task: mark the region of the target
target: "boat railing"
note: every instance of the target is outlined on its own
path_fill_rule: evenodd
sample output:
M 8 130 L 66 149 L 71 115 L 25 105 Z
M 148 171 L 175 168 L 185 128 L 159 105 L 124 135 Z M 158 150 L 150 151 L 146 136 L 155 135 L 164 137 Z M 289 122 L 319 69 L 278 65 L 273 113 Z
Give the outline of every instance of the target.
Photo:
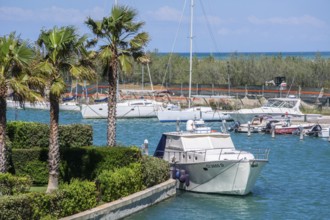
M 163 155 L 163 159 L 164 159 L 171 163 L 190 163 L 210 161 L 223 160 L 240 160 L 244 158 L 251 159 L 251 158 L 244 156 L 247 154 L 253 154 L 255 160 L 268 160 L 269 153 L 269 149 L 262 148 L 258 149 L 240 150 L 236 150 L 221 148 L 216 149 L 196 150 L 188 151 L 184 151 L 166 150 Z

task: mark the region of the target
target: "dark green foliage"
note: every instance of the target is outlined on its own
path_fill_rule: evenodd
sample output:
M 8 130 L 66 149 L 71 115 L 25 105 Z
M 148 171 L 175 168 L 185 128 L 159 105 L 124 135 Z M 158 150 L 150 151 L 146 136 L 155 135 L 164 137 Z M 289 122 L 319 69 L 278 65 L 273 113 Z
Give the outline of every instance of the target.
M 29 175 L 35 185 L 40 185 L 47 184 L 48 180 L 48 162 L 47 164 L 48 156 L 48 149 L 36 148 L 29 149 L 13 149 L 11 156 L 12 160 L 11 168 L 12 172 L 16 175 Z
M 83 181 L 76 179 L 75 179 L 70 182 L 70 184 L 65 184 L 60 187 L 61 190 L 63 194 L 63 199 L 61 202 L 61 216 L 68 216 L 79 212 L 85 210 L 90 209 L 96 206 L 97 204 L 97 199 L 96 186 L 94 182 Z
M 34 122 L 12 121 L 7 123 L 7 134 L 9 138 L 12 143 L 12 148 L 21 148 L 42 147 L 48 147 L 49 140 L 49 128 L 47 124 L 38 123 Z
M 28 195 L 29 194 L 19 194 L 21 195 L 13 196 L 6 196 L 0 197 L 0 220 L 19 220 L 32 219 L 33 213 L 33 211 L 31 201 Z
M 30 193 L 13 196 L 6 196 L 0 197 L 0 220 L 33 219 L 56 219 L 77 213 L 91 208 L 97 206 L 97 199 L 95 183 L 86 181 L 73 180 L 70 185 L 64 185 L 55 193 L 50 194 L 38 193 Z
M 31 179 L 29 177 L 25 177 L 13 176 L 12 174 L 6 173 L 0 173 L 0 196 L 3 195 L 13 195 L 27 192 L 30 188 L 32 183 Z
M 169 163 L 164 160 L 155 157 L 145 156 L 144 156 L 142 160 L 142 177 L 144 185 L 147 188 L 161 183 L 164 182 L 169 179 L 170 175 Z
M 12 148 L 27 148 L 25 149 L 36 147 L 48 148 L 49 144 L 49 125 L 45 124 L 33 122 L 12 121 L 7 123 L 7 134 L 11 143 Z M 91 125 L 75 124 L 70 125 L 63 125 L 59 126 L 59 138 L 60 148 L 65 148 L 87 146 L 92 144 L 93 131 Z
M 60 173 L 61 177 L 65 182 L 69 182 L 71 178 L 76 178 L 92 180 L 96 178 L 99 173 L 103 170 L 113 170 L 116 168 L 127 166 L 131 163 L 138 162 L 141 158 L 141 153 L 139 149 L 135 147 L 111 147 L 113 148 L 105 147 L 85 147 L 83 148 L 76 148 L 68 149 L 61 151 L 61 164 Z
M 143 189 L 142 177 L 141 172 L 141 164 L 137 163 L 134 163 L 127 167 L 119 168 L 113 171 L 104 170 L 97 178 L 98 187 L 101 195 L 102 201 L 107 202 L 113 201 L 118 199 L 129 195 L 139 191 Z
M 98 174 L 103 170 L 112 170 L 116 168 L 126 166 L 134 162 L 138 162 L 141 158 L 141 153 L 139 149 L 135 147 L 127 148 L 129 147 L 115 147 L 111 148 L 107 147 L 76 147 L 74 148 L 65 148 L 60 150 L 60 156 L 61 160 L 60 169 L 60 179 L 65 182 L 69 182 L 73 178 L 77 178 L 91 180 L 95 179 Z M 47 184 L 48 180 L 48 168 L 47 164 L 48 156 L 48 149 L 40 148 L 33 148 L 29 149 L 13 149 L 11 154 L 12 162 L 10 166 L 13 174 L 20 175 L 26 175 L 30 176 L 34 184 L 39 185 Z
M 29 217 L 28 215 L 24 216 L 24 219 L 58 219 L 59 217 L 63 217 L 65 216 L 61 216 L 61 209 L 62 211 L 61 203 L 64 199 L 64 195 L 62 191 L 57 191 L 57 192 L 49 194 L 41 193 L 36 193 L 38 192 L 27 194 L 27 195 L 30 202 L 29 206 L 31 207 L 31 214 Z
M 88 146 L 92 145 L 93 139 L 93 130 L 91 126 L 90 125 L 78 124 L 72 124 L 70 125 L 60 125 L 59 132 L 59 139 L 60 147 L 70 148 L 71 147 L 75 147 Z

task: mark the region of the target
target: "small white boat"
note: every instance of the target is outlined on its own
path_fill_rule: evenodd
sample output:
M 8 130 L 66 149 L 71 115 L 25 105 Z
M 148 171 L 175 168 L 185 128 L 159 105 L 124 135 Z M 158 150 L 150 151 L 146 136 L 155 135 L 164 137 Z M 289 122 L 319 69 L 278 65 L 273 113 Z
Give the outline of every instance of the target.
M 61 111 L 80 111 L 81 106 L 80 105 L 80 104 L 75 101 L 66 101 L 68 102 L 64 102 L 60 103 L 59 107 Z
M 163 134 L 160 140 L 154 155 L 156 157 L 162 158 L 170 163 L 172 170 L 172 177 L 177 179 L 177 188 L 189 191 L 205 193 L 213 193 L 237 195 L 245 195 L 251 192 L 262 169 L 268 161 L 269 150 L 265 148 L 263 149 L 250 149 L 249 152 L 236 149 L 229 134 L 211 130 L 211 127 L 206 127 L 203 120 L 195 121 L 189 120 L 187 123 L 187 131 L 168 132 Z M 255 150 L 255 154 L 250 153 Z
M 116 110 L 116 118 L 145 118 L 156 117 L 156 111 L 164 104 L 153 100 L 141 99 L 135 99 L 133 100 L 126 100 L 117 103 Z M 83 118 L 88 119 L 99 119 L 108 117 L 108 103 L 99 103 L 97 104 L 90 104 L 86 105 L 86 104 L 81 105 L 81 113 Z
M 248 123 L 240 124 L 240 122 L 236 121 L 233 126 L 229 128 L 229 131 L 233 131 L 239 133 L 248 133 L 250 128 L 250 132 L 253 133 L 257 133 L 265 131 L 265 129 L 268 123 L 278 123 L 284 119 L 278 118 L 274 118 L 270 116 L 257 116 L 252 118 L 251 122 L 249 121 Z

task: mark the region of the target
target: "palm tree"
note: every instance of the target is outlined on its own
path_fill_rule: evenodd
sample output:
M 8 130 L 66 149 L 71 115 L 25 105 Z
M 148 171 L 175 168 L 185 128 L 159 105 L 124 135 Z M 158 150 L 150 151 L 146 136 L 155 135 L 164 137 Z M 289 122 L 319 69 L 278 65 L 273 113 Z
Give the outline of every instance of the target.
M 50 112 L 50 127 L 49 150 L 48 156 L 49 166 L 49 178 L 47 190 L 47 194 L 58 188 L 58 179 L 59 165 L 60 161 L 58 136 L 59 114 L 59 104 L 61 95 L 66 91 L 66 85 L 64 81 L 65 74 L 69 74 L 73 78 L 80 80 L 93 80 L 95 77 L 95 73 L 90 66 L 88 60 L 94 54 L 87 51 L 84 44 L 86 41 L 86 36 L 80 37 L 76 34 L 76 30 L 72 27 L 64 27 L 60 28 L 54 27 L 53 29 L 47 30 L 42 30 L 37 42 L 40 47 L 42 58 L 38 66 L 39 71 L 45 74 L 48 82 L 47 86 L 49 90 Z
M 117 92 L 117 88 L 118 70 L 120 69 L 124 72 L 128 73 L 131 72 L 132 66 L 129 58 L 132 57 L 135 59 L 143 55 L 143 48 L 147 43 L 149 39 L 149 35 L 145 32 L 140 32 L 141 27 L 144 25 L 144 22 L 134 22 L 137 15 L 136 11 L 126 6 L 114 6 L 109 17 L 105 17 L 100 21 L 95 21 L 91 18 L 87 18 L 86 24 L 97 37 L 92 41 L 95 45 L 98 39 L 102 38 L 106 43 L 100 46 L 99 55 L 104 64 L 104 72 L 107 76 L 109 89 L 108 108 L 107 146 L 116 146 L 116 114 Z
M 37 88 L 40 84 L 42 87 L 42 81 L 36 77 L 34 77 L 27 67 L 28 67 L 31 62 L 34 58 L 34 51 L 27 42 L 22 40 L 13 33 L 8 36 L 0 37 L 0 173 L 3 173 L 7 171 L 7 156 L 6 154 L 7 150 L 5 141 L 6 131 L 6 114 L 7 106 L 6 99 L 9 90 L 21 101 L 27 100 L 33 102 L 39 99 L 40 95 L 35 90 L 31 90 L 30 86 Z

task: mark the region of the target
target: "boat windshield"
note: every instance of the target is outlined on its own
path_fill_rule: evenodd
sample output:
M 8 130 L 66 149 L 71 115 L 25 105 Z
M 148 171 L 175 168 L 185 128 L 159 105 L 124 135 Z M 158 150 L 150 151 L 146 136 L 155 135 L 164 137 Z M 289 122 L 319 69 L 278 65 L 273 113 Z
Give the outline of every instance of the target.
M 296 106 L 297 102 L 296 100 L 274 100 L 270 99 L 264 106 L 265 107 L 282 108 L 294 108 Z

